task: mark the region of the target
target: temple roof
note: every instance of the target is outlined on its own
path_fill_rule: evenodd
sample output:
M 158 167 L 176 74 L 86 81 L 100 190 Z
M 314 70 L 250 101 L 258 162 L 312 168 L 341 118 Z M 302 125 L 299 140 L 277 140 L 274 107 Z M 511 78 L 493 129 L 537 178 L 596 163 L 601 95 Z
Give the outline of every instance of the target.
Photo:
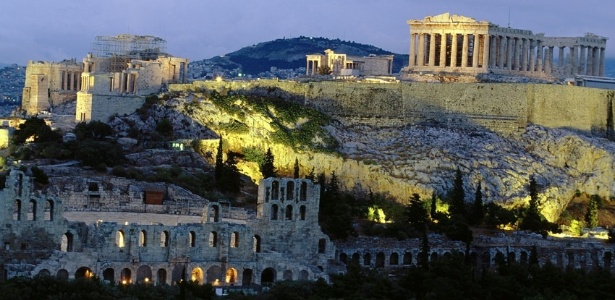
M 454 14 L 452 15 L 448 12 L 442 14 L 433 16 L 428 16 L 421 20 L 409 20 L 413 22 L 428 23 L 478 23 L 480 22 L 472 18 L 458 15 Z

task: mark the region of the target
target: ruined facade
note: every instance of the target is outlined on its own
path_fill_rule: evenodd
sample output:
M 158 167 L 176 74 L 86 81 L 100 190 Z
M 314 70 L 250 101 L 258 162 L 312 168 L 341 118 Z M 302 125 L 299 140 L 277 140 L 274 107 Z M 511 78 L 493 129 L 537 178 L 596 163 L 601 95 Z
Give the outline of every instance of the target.
M 117 36 L 101 36 L 97 37 L 93 47 L 93 53 L 88 54 L 83 61 L 84 69 L 81 79 L 81 88 L 77 96 L 76 121 L 80 122 L 94 120 L 105 121 L 114 114 L 124 114 L 131 113 L 144 104 L 145 96 L 160 92 L 161 88 L 171 83 L 185 83 L 187 76 L 188 59 L 175 57 L 164 53 L 166 41 L 157 37 L 122 34 Z
M 29 61 L 26 68 L 25 84 L 23 89 L 21 109 L 29 115 L 35 115 L 42 111 L 48 110 L 51 107 L 69 101 L 74 101 L 81 86 L 81 74 L 83 71 L 83 63 L 77 63 L 75 59 L 58 62 L 51 62 Z
M 408 71 L 413 72 L 437 73 L 442 72 L 475 75 L 485 73 L 544 78 L 560 78 L 577 75 L 605 76 L 605 54 L 607 38 L 589 33 L 579 37 L 548 37 L 543 34 L 535 34 L 530 30 L 501 27 L 486 21 L 477 21 L 471 18 L 445 13 L 437 16 L 428 16 L 421 20 L 408 20 L 407 23 L 410 27 L 410 57 Z
M 111 213 L 100 207 L 95 211 L 88 210 L 86 194 L 83 200 L 84 206 L 69 211 L 58 198 L 45 196 L 40 190 L 33 189 L 33 182 L 24 172 L 12 170 L 0 197 L 3 208 L 0 212 L 0 238 L 4 246 L 0 251 L 2 273 L 0 279 L 44 274 L 65 278 L 73 278 L 97 276 L 109 282 L 135 283 L 173 284 L 185 276 L 200 283 L 208 282 L 217 285 L 240 285 L 265 284 L 280 280 L 314 280 L 320 278 L 328 279 L 328 274 L 345 271 L 334 262 L 335 247 L 321 231 L 318 222 L 319 186 L 306 179 L 291 179 L 269 178 L 260 181 L 256 216 L 239 219 L 232 218 L 232 209 L 229 204 L 210 202 L 204 205 L 200 221 L 169 225 L 167 221 L 178 215 L 148 214 L 120 223 L 120 217 L 126 214 L 121 212 Z M 69 221 L 62 215 L 71 213 L 71 219 L 82 219 Z M 91 222 L 92 215 L 101 219 Z M 187 215 L 186 221 L 195 219 Z
M 351 76 L 355 77 L 362 76 L 392 75 L 393 59 L 393 55 L 371 55 L 363 57 L 351 56 L 344 54 L 336 53 L 330 49 L 326 49 L 323 54 L 311 54 L 306 56 L 306 75 L 311 76 L 318 75 L 321 67 L 326 68 L 330 71 L 332 76 L 342 76 L 344 77 Z

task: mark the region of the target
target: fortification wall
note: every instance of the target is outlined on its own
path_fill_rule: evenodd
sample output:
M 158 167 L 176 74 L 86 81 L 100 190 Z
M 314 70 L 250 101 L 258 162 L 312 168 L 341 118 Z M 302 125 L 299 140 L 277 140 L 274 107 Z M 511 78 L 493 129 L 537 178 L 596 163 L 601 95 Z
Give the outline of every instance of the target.
M 455 127 L 470 128 L 478 126 L 498 132 L 510 133 L 525 127 L 529 122 L 551 128 L 567 128 L 603 136 L 607 129 L 608 114 L 614 114 L 609 109 L 609 91 L 582 87 L 538 84 L 462 83 L 398 83 L 394 84 L 339 82 L 328 81 L 303 83 L 268 80 L 246 82 L 221 82 L 209 81 L 195 82 L 191 85 L 172 85 L 169 90 L 186 91 L 208 89 L 224 93 L 231 91 L 241 93 L 256 93 L 277 97 L 284 97 L 316 108 L 335 117 L 345 124 L 366 124 L 383 127 L 422 123 L 432 123 Z
M 122 115 L 133 112 L 144 104 L 146 98 L 139 96 L 119 95 L 115 96 L 99 95 L 95 95 L 79 92 L 77 96 L 76 113 L 75 117 L 77 122 L 94 120 L 101 121 L 106 121 L 115 114 L 119 114 Z

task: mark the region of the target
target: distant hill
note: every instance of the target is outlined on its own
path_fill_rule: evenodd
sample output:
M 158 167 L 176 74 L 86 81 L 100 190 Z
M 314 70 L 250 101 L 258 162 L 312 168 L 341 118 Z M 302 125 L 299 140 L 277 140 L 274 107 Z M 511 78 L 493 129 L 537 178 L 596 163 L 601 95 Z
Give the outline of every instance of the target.
M 237 51 L 229 53 L 222 57 L 220 56 L 191 63 L 191 77 L 196 78 L 204 77 L 209 72 L 216 69 L 220 70 L 230 68 L 240 68 L 242 73 L 255 75 L 259 73 L 269 71 L 271 67 L 276 67 L 279 69 L 294 69 L 306 66 L 306 54 L 324 53 L 324 50 L 331 49 L 336 52 L 354 56 L 368 56 L 369 54 L 382 55 L 394 55 L 394 60 L 393 73 L 397 72 L 408 63 L 408 55 L 396 54 L 371 45 L 362 44 L 350 41 L 343 41 L 339 39 L 316 38 L 300 36 L 300 37 L 287 39 L 279 39 L 261 43 L 243 48 Z

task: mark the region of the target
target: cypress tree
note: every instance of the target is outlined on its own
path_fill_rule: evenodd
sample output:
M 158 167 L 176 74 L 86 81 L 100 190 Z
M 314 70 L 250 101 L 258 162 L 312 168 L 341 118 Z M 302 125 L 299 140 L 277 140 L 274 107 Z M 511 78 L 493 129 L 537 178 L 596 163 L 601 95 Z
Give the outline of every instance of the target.
M 463 187 L 463 182 L 462 173 L 458 167 L 455 174 L 454 184 L 453 189 L 450 195 L 451 205 L 451 214 L 465 216 L 465 195 Z
M 479 183 L 476 190 L 474 203 L 473 207 L 472 220 L 474 224 L 480 224 L 480 223 L 484 217 L 484 205 L 482 199 L 482 186 L 480 181 Z
M 585 221 L 588 227 L 593 228 L 598 226 L 598 201 L 599 196 L 597 195 L 592 195 L 589 202 L 585 216 Z
M 313 166 L 310 172 L 305 178 L 311 180 L 313 182 L 315 182 L 316 177 L 315 176 L 315 171 Z
M 430 215 L 432 219 L 435 219 L 437 210 L 436 210 L 437 208 L 436 204 L 437 200 L 436 193 L 437 192 L 433 191 L 431 201 L 430 211 Z
M 274 164 L 274 157 L 272 153 L 270 148 L 268 148 L 262 163 L 260 167 L 261 175 L 262 173 L 263 178 L 275 177 L 277 176 L 276 171 Z
M 298 159 L 296 157 L 294 167 L 294 177 L 295 179 L 299 178 L 299 174 L 300 172 Z

